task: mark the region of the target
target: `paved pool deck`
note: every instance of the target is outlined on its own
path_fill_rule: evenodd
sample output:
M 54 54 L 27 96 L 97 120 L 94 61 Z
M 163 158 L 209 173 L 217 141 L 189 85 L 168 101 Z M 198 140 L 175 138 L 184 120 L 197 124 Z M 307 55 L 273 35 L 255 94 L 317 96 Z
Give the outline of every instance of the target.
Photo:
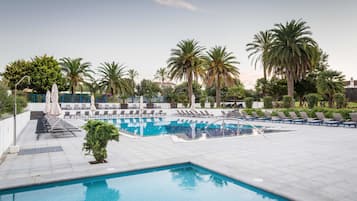
M 61 146 L 64 151 L 56 152 L 24 155 L 8 154 L 5 159 L 0 165 L 0 189 L 18 186 L 29 185 L 61 180 L 91 176 L 185 162 L 190 162 L 264 189 L 287 197 L 294 200 L 314 201 L 345 200 L 356 200 L 357 194 L 357 129 L 351 128 L 263 123 L 258 121 L 253 123 L 259 125 L 268 125 L 292 131 L 261 135 L 243 136 L 219 138 L 190 142 L 176 142 L 169 136 L 143 137 L 132 138 L 122 135 L 119 142 L 110 142 L 108 146 L 108 163 L 104 164 L 91 165 L 87 162 L 94 159 L 90 156 L 85 156 L 82 150 L 84 132 L 79 133 L 77 137 L 55 138 L 50 135 L 43 135 L 37 142 L 35 133 L 36 121 L 30 121 L 20 137 L 19 142 L 21 148 L 31 148 L 55 146 Z M 84 122 L 80 120 L 71 120 L 71 124 L 80 125 Z

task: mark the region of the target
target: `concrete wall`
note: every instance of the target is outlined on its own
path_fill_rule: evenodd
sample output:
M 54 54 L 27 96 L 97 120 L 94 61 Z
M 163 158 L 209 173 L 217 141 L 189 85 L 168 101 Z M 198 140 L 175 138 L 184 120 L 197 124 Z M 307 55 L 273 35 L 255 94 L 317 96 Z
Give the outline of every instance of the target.
M 0 120 L 0 158 L 3 154 L 13 142 L 14 123 L 13 116 Z M 30 120 L 30 110 L 25 112 L 17 115 L 17 127 L 16 131 L 18 136 Z

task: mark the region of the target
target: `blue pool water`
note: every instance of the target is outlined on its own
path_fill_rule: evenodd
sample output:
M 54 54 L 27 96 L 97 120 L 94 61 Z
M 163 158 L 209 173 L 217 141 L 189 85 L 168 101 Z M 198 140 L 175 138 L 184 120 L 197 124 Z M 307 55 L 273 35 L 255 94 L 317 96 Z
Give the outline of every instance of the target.
M 103 119 L 103 121 L 112 123 L 117 126 L 121 130 L 130 134 L 145 136 L 153 136 L 167 134 L 186 134 L 188 137 L 197 138 L 201 136 L 205 131 L 208 137 L 212 137 L 224 135 L 237 135 L 237 124 L 230 124 L 228 123 L 223 126 L 220 124 L 208 124 L 207 122 L 201 121 L 175 120 L 168 120 L 164 118 L 122 118 L 120 119 Z M 240 134 L 248 134 L 252 133 L 252 127 L 248 125 L 239 125 L 238 129 Z
M 16 189 L 3 191 L 0 191 L 0 200 L 3 201 L 269 201 L 276 200 L 283 201 L 287 199 L 270 193 L 238 181 L 223 176 L 191 164 L 177 165 L 131 172 L 115 174 L 111 175 L 50 184 Z

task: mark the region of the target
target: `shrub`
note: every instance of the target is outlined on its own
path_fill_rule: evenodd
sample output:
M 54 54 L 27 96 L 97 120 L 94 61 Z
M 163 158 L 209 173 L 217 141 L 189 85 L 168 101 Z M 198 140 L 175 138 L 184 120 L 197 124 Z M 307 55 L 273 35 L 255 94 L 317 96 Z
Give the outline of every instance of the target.
M 97 163 L 101 163 L 106 162 L 105 160 L 107 157 L 107 151 L 106 149 L 108 142 L 112 140 L 119 141 L 119 132 L 117 128 L 112 124 L 96 120 L 89 120 L 83 127 L 83 129 L 87 131 L 87 133 L 85 137 L 85 141 L 83 145 L 83 150 L 85 150 L 87 155 L 93 153 L 93 155 Z
M 308 105 L 308 108 L 312 109 L 313 108 L 317 106 L 319 99 L 320 101 L 320 96 L 318 94 L 314 93 L 309 93 L 311 94 L 307 94 L 305 97 Z
M 209 98 L 208 96 L 208 100 L 210 104 L 210 108 L 214 108 L 214 105 L 215 101 L 214 97 L 210 96 Z
M 273 100 L 271 96 L 267 96 L 263 98 L 264 108 L 268 109 L 273 108 L 273 101 L 272 103 Z
M 263 116 L 264 116 L 264 112 L 260 109 L 255 109 L 251 108 L 250 109 L 246 109 L 242 110 L 245 111 L 248 115 L 252 115 L 252 112 L 256 112 L 258 114 L 256 115 Z
M 205 108 L 205 104 L 206 98 L 205 96 L 201 96 L 200 100 L 200 104 L 201 108 Z
M 251 97 L 246 97 L 244 100 L 246 108 L 252 108 L 253 104 L 253 100 L 255 100 Z
M 286 95 L 284 96 L 283 97 L 283 107 L 286 108 L 290 108 L 294 105 L 294 101 L 292 97 L 287 95 Z
M 336 106 L 336 108 L 343 108 L 345 105 L 345 95 L 341 93 L 337 93 L 334 95 L 334 99 Z

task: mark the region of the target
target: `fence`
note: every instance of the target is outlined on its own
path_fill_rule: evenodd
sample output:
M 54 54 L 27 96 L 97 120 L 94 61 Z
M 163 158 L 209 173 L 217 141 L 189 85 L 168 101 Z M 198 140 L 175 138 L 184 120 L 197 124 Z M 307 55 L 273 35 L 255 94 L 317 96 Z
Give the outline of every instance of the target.
M 2 155 L 8 148 L 13 142 L 14 123 L 13 118 L 12 116 L 7 118 L 0 120 L 0 158 Z M 24 128 L 29 121 L 30 119 L 30 110 L 25 112 L 17 115 L 17 127 L 16 131 L 17 131 L 16 135 L 18 136 Z
M 62 103 L 90 103 L 91 96 L 88 94 L 59 94 L 59 102 Z M 115 98 L 111 96 L 102 95 L 100 96 L 96 96 L 95 98 L 95 102 L 98 103 L 119 102 L 122 100 L 121 99 L 117 97 Z M 28 94 L 28 101 L 32 103 L 44 103 L 46 100 L 46 95 L 44 94 Z M 160 97 L 153 97 L 151 101 L 155 103 L 164 103 L 166 100 L 166 98 L 162 96 L 158 96 Z M 131 96 L 133 97 L 129 97 L 125 100 L 129 103 L 137 103 L 140 101 L 140 97 L 136 96 Z M 144 97 L 144 102 L 149 102 L 148 98 Z

